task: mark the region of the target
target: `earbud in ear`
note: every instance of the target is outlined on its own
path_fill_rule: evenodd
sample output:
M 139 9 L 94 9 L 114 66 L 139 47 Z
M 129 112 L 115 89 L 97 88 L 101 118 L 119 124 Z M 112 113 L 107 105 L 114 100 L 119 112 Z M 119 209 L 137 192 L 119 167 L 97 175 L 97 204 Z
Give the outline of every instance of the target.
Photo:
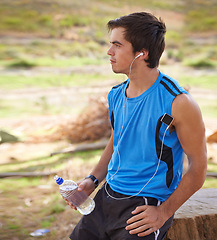
M 139 57 L 144 55 L 144 53 L 142 52 L 136 56 L 135 59 Z

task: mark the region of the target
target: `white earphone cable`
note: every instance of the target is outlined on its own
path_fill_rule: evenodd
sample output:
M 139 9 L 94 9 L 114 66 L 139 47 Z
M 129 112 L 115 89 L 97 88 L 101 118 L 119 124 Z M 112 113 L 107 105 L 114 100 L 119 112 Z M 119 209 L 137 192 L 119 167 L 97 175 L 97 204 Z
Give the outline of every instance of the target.
M 163 146 L 166 133 L 170 126 L 171 125 L 168 125 L 164 133 L 162 140 L 160 154 L 157 166 L 155 171 L 153 175 L 140 190 L 139 192 L 133 195 L 127 197 L 119 198 L 114 197 L 110 194 L 109 193 L 107 189 L 107 185 L 109 180 L 115 176 L 119 170 L 120 166 L 120 154 L 118 148 L 117 149 L 118 154 L 119 158 L 119 165 L 117 170 L 106 182 L 105 186 L 105 190 L 109 197 L 110 197 L 116 200 L 122 200 L 131 198 L 136 196 L 142 192 L 142 191 L 149 183 L 155 176 L 157 173 L 160 163 L 162 156 L 163 150 Z
M 123 88 L 123 83 L 121 90 L 122 88 L 123 99 L 125 99 L 123 106 L 123 122 L 120 133 L 118 139 L 117 148 L 116 146 L 119 162 L 118 167 L 115 173 L 106 181 L 105 186 L 105 190 L 108 196 L 116 200 L 122 200 L 131 198 L 135 196 L 136 196 L 142 192 L 142 191 L 149 183 L 155 176 L 157 173 L 160 163 L 163 151 L 163 145 L 166 132 L 168 129 L 170 125 L 169 124 L 165 131 L 163 136 L 162 141 L 161 147 L 160 154 L 158 162 L 156 169 L 156 170 L 153 175 L 141 189 L 139 192 L 133 195 L 127 197 L 119 198 L 114 197 L 110 194 L 109 193 L 107 189 L 107 185 L 110 180 L 117 174 L 120 168 L 121 160 L 119 149 L 118 149 L 121 136 L 124 127 L 125 113 L 125 107 L 127 100 L 127 99 L 125 96 L 125 94 Z M 141 53 L 135 57 L 132 62 L 130 66 L 129 74 L 129 78 L 130 80 L 131 69 L 132 71 L 132 66 L 134 62 L 139 56 L 143 55 L 143 53 Z

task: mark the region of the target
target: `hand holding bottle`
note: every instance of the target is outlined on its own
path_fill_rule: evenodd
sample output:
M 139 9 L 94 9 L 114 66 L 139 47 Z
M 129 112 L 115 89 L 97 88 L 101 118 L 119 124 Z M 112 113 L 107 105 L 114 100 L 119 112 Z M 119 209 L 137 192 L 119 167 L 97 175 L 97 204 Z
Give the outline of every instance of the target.
M 95 186 L 92 180 L 90 179 L 86 179 L 82 180 L 78 182 L 77 181 L 78 189 L 79 192 L 84 191 L 88 196 L 95 190 Z M 72 204 L 73 203 L 67 200 L 67 199 L 63 197 L 63 198 L 66 202 L 66 204 L 70 206 L 72 209 L 77 210 L 76 206 Z
M 70 180 L 66 180 L 64 181 L 61 177 L 55 176 L 54 178 L 59 186 L 60 192 L 62 196 L 65 200 L 67 204 L 71 206 L 73 209 L 77 209 L 81 214 L 86 215 L 93 211 L 95 207 L 95 203 L 93 199 L 88 196 L 94 189 L 94 187 L 90 187 L 91 185 L 88 179 L 86 179 L 79 184 L 79 187 L 74 181 Z M 82 184 L 82 182 L 87 182 Z M 89 184 L 86 183 L 89 182 Z

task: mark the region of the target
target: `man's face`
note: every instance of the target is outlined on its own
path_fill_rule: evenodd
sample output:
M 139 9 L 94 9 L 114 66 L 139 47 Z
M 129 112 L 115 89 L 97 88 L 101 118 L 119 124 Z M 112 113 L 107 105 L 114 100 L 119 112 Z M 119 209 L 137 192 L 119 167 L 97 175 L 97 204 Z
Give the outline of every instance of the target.
M 108 51 L 107 52 L 108 55 L 110 55 L 110 62 L 112 66 L 112 70 L 116 73 L 122 73 L 128 75 L 129 73 L 130 65 L 132 62 L 135 56 L 133 52 L 133 48 L 131 43 L 125 40 L 124 36 L 124 32 L 125 28 L 119 27 L 113 29 L 110 36 L 110 41 L 111 45 Z

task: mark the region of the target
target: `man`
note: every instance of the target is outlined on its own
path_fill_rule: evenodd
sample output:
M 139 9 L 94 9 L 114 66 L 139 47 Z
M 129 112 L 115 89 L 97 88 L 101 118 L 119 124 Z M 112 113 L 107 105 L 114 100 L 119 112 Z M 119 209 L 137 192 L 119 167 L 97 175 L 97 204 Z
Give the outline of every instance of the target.
M 79 184 L 79 191 L 84 191 L 90 194 L 94 191 L 96 185 L 106 177 L 106 182 L 95 196 L 96 207 L 92 213 L 82 218 L 70 236 L 74 240 L 101 240 L 164 239 L 168 229 L 171 225 L 174 213 L 186 200 L 202 186 L 206 175 L 206 147 L 203 122 L 198 106 L 192 98 L 176 81 L 160 72 L 157 67 L 165 46 L 164 37 L 166 30 L 165 24 L 149 13 L 143 12 L 128 15 L 108 22 L 108 27 L 111 32 L 110 41 L 111 45 L 108 51 L 112 68 L 115 73 L 127 74 L 128 78 L 125 82 L 112 88 L 108 96 L 109 106 L 109 116 L 111 121 L 112 131 L 111 137 L 105 149 L 99 162 L 90 175 Z M 183 150 L 189 159 L 189 168 L 182 178 Z M 66 202 L 73 208 L 72 204 Z

